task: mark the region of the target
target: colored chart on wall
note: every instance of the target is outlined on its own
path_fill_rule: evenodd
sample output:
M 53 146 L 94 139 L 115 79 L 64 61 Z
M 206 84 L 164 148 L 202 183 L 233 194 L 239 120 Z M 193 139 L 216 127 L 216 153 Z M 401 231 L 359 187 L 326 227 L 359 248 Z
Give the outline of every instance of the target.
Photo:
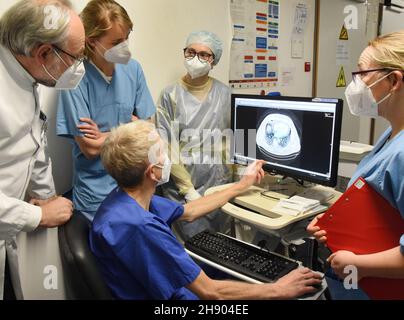
M 233 27 L 233 35 L 231 51 L 230 82 L 230 86 L 234 88 L 265 88 L 277 86 L 278 78 L 278 48 L 279 32 L 280 10 L 280 4 L 278 0 L 231 0 L 231 16 Z

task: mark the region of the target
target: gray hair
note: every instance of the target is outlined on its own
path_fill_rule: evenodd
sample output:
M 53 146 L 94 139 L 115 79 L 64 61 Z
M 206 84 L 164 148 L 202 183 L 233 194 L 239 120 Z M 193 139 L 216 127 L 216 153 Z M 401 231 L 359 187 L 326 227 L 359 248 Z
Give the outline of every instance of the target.
M 7 48 L 13 53 L 19 55 L 31 56 L 32 50 L 44 43 L 57 44 L 62 45 L 67 39 L 71 17 L 72 3 L 68 0 L 21 0 L 7 11 L 0 20 L 0 44 Z

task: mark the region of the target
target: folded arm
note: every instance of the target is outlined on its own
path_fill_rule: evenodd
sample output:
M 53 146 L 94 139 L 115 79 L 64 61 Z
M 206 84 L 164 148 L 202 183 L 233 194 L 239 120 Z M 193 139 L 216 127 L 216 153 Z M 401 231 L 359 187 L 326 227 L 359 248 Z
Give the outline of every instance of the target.
M 75 140 L 79 146 L 81 150 L 87 159 L 92 160 L 96 158 L 100 155 L 102 146 L 105 141 L 110 133 L 108 132 L 101 132 L 98 127 L 98 126 L 92 119 L 86 118 L 81 118 L 80 121 L 85 124 L 77 125 L 77 127 L 83 135 L 82 137 L 75 137 Z

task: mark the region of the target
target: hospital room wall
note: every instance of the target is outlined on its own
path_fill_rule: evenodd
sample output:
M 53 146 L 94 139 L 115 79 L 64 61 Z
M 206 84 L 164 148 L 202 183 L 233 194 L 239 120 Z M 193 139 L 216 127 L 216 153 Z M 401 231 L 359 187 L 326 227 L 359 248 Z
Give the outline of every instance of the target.
M 380 34 L 384 35 L 388 33 L 397 31 L 404 30 L 404 13 L 396 10 L 390 10 L 385 7 L 383 11 L 382 19 L 380 29 Z M 389 126 L 389 122 L 383 118 L 379 118 L 375 120 L 375 125 L 374 139 L 375 143 L 382 134 Z
M 187 35 L 193 30 L 209 30 L 217 33 L 224 43 L 224 54 L 219 65 L 214 68 L 212 75 L 224 83 L 228 83 L 229 73 L 229 52 L 232 35 L 229 10 L 230 0 L 206 0 L 202 2 L 197 0 L 151 0 L 147 1 L 119 0 L 118 2 L 125 7 L 134 23 L 134 30 L 130 38 L 130 45 L 133 53 L 133 57 L 141 63 L 151 92 L 154 100 L 157 100 L 162 89 L 175 81 L 185 73 L 182 49 L 184 48 Z M 43 93 L 44 101 L 44 107 L 51 121 L 50 130 L 48 136 L 50 148 L 54 165 L 54 174 L 57 188 L 61 193 L 70 189 L 72 172 L 71 163 L 71 145 L 64 139 L 56 137 L 55 130 L 56 98 L 52 90 L 45 89 Z M 72 0 L 76 10 L 80 12 L 88 1 L 84 0 Z
M 134 57 L 142 64 L 153 99 L 157 101 L 159 94 L 164 87 L 175 81 L 184 74 L 182 50 L 186 37 L 190 31 L 204 29 L 215 31 L 224 42 L 224 54 L 220 63 L 211 74 L 226 84 L 229 79 L 230 55 L 229 55 L 232 36 L 231 20 L 229 10 L 231 0 L 206 0 L 202 2 L 195 0 L 152 0 L 146 1 L 118 0 L 126 8 L 135 24 L 130 44 Z M 286 87 L 277 87 L 272 90 L 281 91 L 284 95 L 311 96 L 313 87 L 312 74 L 314 66 L 313 56 L 315 20 L 314 15 L 314 6 L 315 0 L 282 0 L 281 5 L 279 65 L 280 69 L 287 67 L 296 69 L 294 83 Z M 54 174 L 58 192 L 62 193 L 70 189 L 72 173 L 71 156 L 71 145 L 64 139 L 56 137 L 55 133 L 56 103 L 56 96 L 53 90 L 44 89 L 42 93 L 44 110 L 50 119 L 49 146 L 54 165 Z M 302 2 L 307 4 L 309 11 L 309 16 L 305 39 L 303 59 L 290 59 L 290 41 L 293 22 L 295 5 Z M 318 96 L 337 95 L 343 97 L 343 89 L 336 92 L 335 83 L 336 78 L 324 79 L 329 72 L 321 72 L 319 79 L 319 86 L 317 92 Z M 343 20 L 342 6 L 338 6 L 339 17 L 321 19 L 322 35 L 329 28 L 326 21 L 335 21 L 334 29 L 340 28 Z M 335 51 L 329 51 L 320 49 L 320 67 L 327 69 L 331 62 L 327 59 L 335 59 Z M 338 5 L 331 0 L 322 0 L 322 9 L 327 8 L 320 14 L 333 14 L 330 5 Z M 358 132 L 349 132 L 359 125 L 345 125 L 346 137 L 352 136 L 352 140 L 358 137 Z M 0 14 L 18 0 L 6 1 L 0 0 Z M 81 11 L 88 1 L 84 0 L 71 0 L 77 11 Z M 304 72 L 304 65 L 306 61 L 311 62 L 312 72 Z M 242 90 L 243 93 L 259 93 L 260 89 Z M 330 86 L 335 88 L 331 91 L 324 87 L 325 83 Z M 356 51 L 351 50 L 352 61 L 356 60 L 352 57 Z M 343 0 L 342 2 L 352 3 L 356 2 Z M 329 41 L 323 38 L 325 44 Z
M 130 38 L 130 44 L 134 58 L 140 62 L 144 70 L 150 90 L 156 102 L 163 87 L 174 82 L 185 73 L 182 51 L 187 36 L 191 31 L 204 29 L 217 33 L 224 43 L 224 53 L 220 63 L 210 74 L 226 84 L 229 80 L 230 52 L 232 33 L 230 14 L 230 0 L 206 0 L 202 2 L 198 0 L 152 0 L 146 1 L 118 0 L 127 10 L 134 23 L 134 30 Z M 287 88 L 275 88 L 271 89 L 290 95 L 310 96 L 312 92 L 312 73 L 303 73 L 304 61 L 312 62 L 313 52 L 314 10 L 314 0 L 281 0 L 281 33 L 288 35 L 280 39 L 280 46 L 285 50 L 279 54 L 280 66 L 296 68 L 295 82 Z M 49 118 L 50 123 L 48 135 L 49 147 L 53 162 L 55 182 L 59 193 L 63 193 L 70 189 L 72 184 L 72 178 L 71 144 L 65 139 L 56 137 L 55 130 L 56 108 L 56 93 L 52 90 L 43 88 L 41 94 L 43 100 L 42 105 Z M 294 8 L 299 1 L 307 4 L 311 15 L 308 22 L 303 59 L 290 59 L 290 38 L 294 15 Z M 0 0 L 0 15 L 18 0 L 6 1 Z M 71 0 L 77 12 L 82 10 L 88 1 L 84 0 Z M 259 89 L 237 91 L 245 93 L 260 93 Z

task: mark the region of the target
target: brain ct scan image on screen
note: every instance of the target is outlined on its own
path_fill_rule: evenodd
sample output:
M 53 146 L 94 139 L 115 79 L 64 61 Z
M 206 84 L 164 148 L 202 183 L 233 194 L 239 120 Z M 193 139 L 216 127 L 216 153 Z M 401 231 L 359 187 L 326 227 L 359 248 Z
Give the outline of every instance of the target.
M 300 154 L 302 146 L 301 145 L 301 138 L 299 134 L 300 130 L 296 127 L 299 125 L 294 123 L 291 117 L 282 114 L 272 113 L 265 117 L 259 126 L 257 132 L 257 145 L 262 153 L 270 158 L 278 160 L 293 160 Z

